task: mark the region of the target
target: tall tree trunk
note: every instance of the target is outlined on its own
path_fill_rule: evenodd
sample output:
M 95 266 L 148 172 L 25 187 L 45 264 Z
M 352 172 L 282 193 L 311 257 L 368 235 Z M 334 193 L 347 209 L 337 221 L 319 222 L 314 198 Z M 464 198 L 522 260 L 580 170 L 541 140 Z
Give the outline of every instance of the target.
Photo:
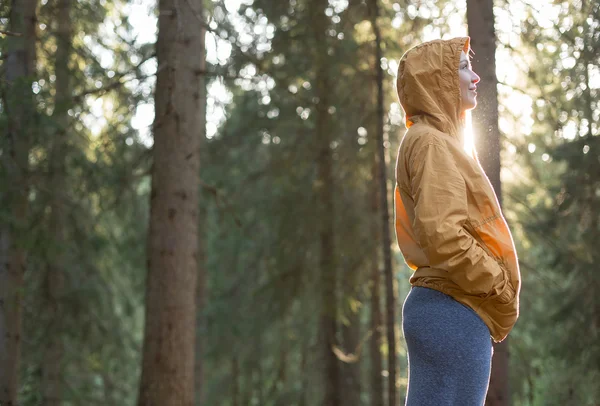
M 231 394 L 232 401 L 231 402 L 232 406 L 241 406 L 240 401 L 240 377 L 239 364 L 237 356 L 233 354 L 232 361 L 232 366 L 231 364 L 232 369 L 231 376 L 232 374 L 231 383 L 232 387 Z
M 289 360 L 289 356 L 288 341 L 286 340 L 282 345 L 280 352 L 279 362 L 280 364 L 277 376 L 277 381 L 280 386 L 284 388 L 286 387 L 288 374 L 287 373 L 287 369 Z M 284 330 L 285 331 L 288 329 Z
M 309 386 L 308 381 L 308 375 L 307 368 L 309 352 L 308 344 L 306 340 L 303 340 L 301 346 L 300 373 L 301 385 L 300 398 L 298 402 L 299 406 L 307 406 L 307 395 Z
M 22 325 L 22 301 L 26 254 L 23 244 L 23 231 L 26 226 L 28 207 L 28 157 L 35 121 L 35 110 L 31 86 L 35 70 L 36 12 L 37 0 L 13 0 L 9 17 L 9 30 L 20 35 L 6 38 L 5 73 L 4 106 L 8 119 L 8 133 L 2 147 L 3 151 L 1 161 L 7 181 L 0 197 L 0 204 L 11 212 L 9 216 L 4 216 L 0 226 L 0 404 L 7 406 L 17 405 L 18 381 L 18 369 L 20 360 Z
M 69 123 L 68 111 L 71 98 L 70 74 L 68 65 L 71 53 L 72 30 L 70 16 L 71 0 L 59 0 L 57 5 L 56 26 L 57 45 L 55 59 L 56 86 L 55 105 L 53 115 L 57 128 L 52 144 L 50 155 L 50 177 L 49 181 L 51 193 L 49 227 L 53 242 L 53 248 L 47 258 L 48 263 L 45 281 L 45 306 L 47 321 L 46 339 L 43 359 L 41 367 L 42 373 L 42 401 L 45 406 L 58 406 L 61 402 L 63 344 L 61 324 L 61 296 L 64 284 L 65 254 L 67 241 L 66 232 L 66 209 L 64 199 L 67 188 L 67 175 L 65 158 L 68 139 Z
M 476 140 L 476 147 L 484 170 L 495 190 L 498 200 L 502 203 L 500 175 L 500 134 L 498 124 L 498 104 L 497 81 L 495 70 L 496 39 L 494 25 L 493 0 L 467 0 L 467 15 L 469 34 L 471 38 L 471 45 L 475 54 L 472 63 L 474 71 L 481 77 L 481 81 L 478 85 L 478 106 L 473 112 L 473 132 L 479 136 Z M 494 351 L 490 383 L 486 402 L 487 406 L 508 406 L 510 402 L 509 381 L 509 337 L 498 344 L 494 344 Z
M 263 389 L 265 385 L 262 363 L 263 357 L 263 352 L 261 335 L 257 333 L 255 343 L 253 347 L 252 369 L 249 374 L 249 382 L 252 389 L 250 392 L 252 401 L 260 405 L 264 404 L 264 398 Z
M 200 145 L 202 135 L 204 89 L 203 78 L 204 32 L 202 28 L 202 0 L 190 0 L 182 2 L 174 0 L 159 0 L 157 55 L 158 68 L 155 101 L 154 140 L 150 224 L 148 234 L 148 272 L 146 284 L 146 326 L 144 338 L 142 372 L 138 402 L 139 406 L 192 406 L 194 402 L 195 341 L 197 282 L 199 254 L 198 230 Z
M 320 226 L 319 234 L 320 246 L 320 259 L 319 263 L 322 307 L 319 320 L 320 328 L 320 342 L 323 353 L 322 363 L 323 367 L 324 399 L 322 406 L 341 406 L 341 401 L 339 380 L 340 370 L 339 362 L 333 350 L 336 345 L 337 315 L 337 307 L 336 290 L 337 282 L 334 243 L 333 161 L 331 147 L 332 136 L 331 121 L 329 113 L 331 80 L 329 71 L 328 42 L 326 31 L 328 27 L 328 18 L 325 13 L 326 3 L 319 0 L 313 0 L 310 10 L 314 14 L 311 16 L 314 54 L 314 64 L 316 73 L 315 86 L 317 101 L 315 106 L 316 116 L 315 140 L 318 146 L 317 169 L 317 199 L 319 206 L 318 215 Z
M 371 302 L 370 306 L 371 316 L 371 330 L 370 349 L 371 369 L 370 373 L 371 379 L 371 406 L 384 406 L 384 393 L 382 371 L 383 370 L 381 349 L 382 345 L 382 332 L 383 328 L 381 308 L 381 296 L 380 291 L 381 285 L 379 251 L 377 246 L 372 255 L 371 276 Z M 369 196 L 372 215 L 371 218 L 376 219 L 379 214 L 380 199 L 379 198 L 379 184 L 373 182 L 373 190 L 371 196 Z M 377 237 L 379 233 L 379 222 L 373 220 L 371 234 L 374 238 L 376 244 L 380 243 L 380 239 Z M 376 154 L 373 161 L 372 174 L 373 179 L 380 179 L 379 170 L 379 163 Z
M 244 362 L 242 364 L 243 368 L 242 373 L 239 380 L 241 389 L 240 406 L 251 405 L 253 400 L 253 396 L 254 388 L 252 380 L 253 371 L 248 369 Z
M 582 37 L 583 43 L 581 58 L 585 67 L 583 70 L 583 82 L 586 88 L 582 91 L 585 102 L 583 110 L 585 119 L 590 123 L 594 122 L 594 114 L 593 104 L 594 98 L 592 94 L 593 85 L 590 80 L 590 66 L 593 66 L 594 60 L 594 56 L 597 55 L 597 50 L 594 46 L 594 42 L 591 41 L 597 29 L 588 22 L 588 18 L 582 20 L 583 33 Z M 594 11 L 594 2 L 593 0 L 588 10 L 588 1 L 582 0 L 579 11 L 584 15 L 592 16 Z M 588 125 L 586 137 L 593 137 L 593 125 Z M 598 216 L 592 216 L 594 224 L 598 220 Z M 600 11 L 600 7 L 596 1 L 596 12 Z M 597 229 L 592 225 L 591 229 Z
M 199 258 L 199 264 L 196 295 L 197 304 L 195 356 L 195 405 L 200 406 L 204 404 L 204 374 L 203 361 L 206 326 L 206 320 L 203 310 L 205 306 L 206 296 L 206 279 L 204 269 L 204 242 L 201 237 L 199 251 L 201 254 Z
M 342 326 L 342 335 L 344 343 L 344 347 L 349 359 L 342 364 L 341 375 L 341 390 L 343 398 L 343 406 L 359 406 L 361 403 L 361 391 L 362 387 L 361 383 L 360 356 L 360 319 L 358 309 L 355 311 L 351 310 L 347 318 L 349 324 Z M 349 275 L 344 279 L 347 285 L 349 285 L 345 291 L 345 295 L 356 295 L 356 288 L 357 284 L 355 275 L 358 273 L 353 271 L 353 275 Z
M 383 260 L 386 290 L 386 329 L 388 348 L 388 406 L 396 406 L 396 382 L 397 360 L 395 330 L 395 308 L 396 304 L 394 292 L 394 278 L 392 266 L 388 200 L 388 194 L 386 174 L 386 166 L 384 142 L 384 103 L 383 80 L 383 70 L 381 66 L 382 53 L 381 42 L 381 35 L 377 20 L 379 13 L 378 0 L 371 0 L 369 4 L 372 27 L 375 35 L 375 62 L 377 89 L 377 142 L 379 166 L 379 175 L 382 227 Z
M 206 211 L 203 209 L 201 213 L 201 217 L 199 224 L 198 253 L 199 253 L 196 297 L 197 303 L 196 333 L 195 364 L 195 388 L 196 406 L 200 406 L 204 404 L 204 370 L 203 366 L 205 338 L 207 326 L 204 310 L 207 296 L 207 292 L 205 268 L 205 251 L 206 247 L 204 238 Z M 200 124 L 201 128 L 200 145 L 201 151 L 204 151 L 204 141 L 206 138 L 206 85 L 204 77 L 200 77 L 201 82 L 202 98 L 201 96 Z M 206 71 L 206 65 L 205 52 L 203 48 L 201 55 L 200 67 L 201 71 Z M 206 31 L 204 25 L 199 27 L 202 37 L 204 39 Z

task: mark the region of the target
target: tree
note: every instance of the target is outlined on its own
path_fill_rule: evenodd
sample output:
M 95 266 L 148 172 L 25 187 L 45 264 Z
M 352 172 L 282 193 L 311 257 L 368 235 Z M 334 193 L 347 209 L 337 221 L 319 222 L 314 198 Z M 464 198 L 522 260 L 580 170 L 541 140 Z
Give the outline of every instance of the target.
M 204 135 L 202 114 L 205 96 L 203 80 L 204 32 L 202 25 L 202 1 L 192 0 L 185 2 L 162 0 L 159 4 L 159 30 L 157 44 L 157 57 L 158 67 L 155 97 L 156 114 L 153 127 L 154 137 L 150 223 L 147 248 L 148 270 L 146 285 L 146 326 L 144 338 L 142 372 L 138 402 L 140 406 L 161 405 L 177 405 L 190 406 L 194 404 L 194 391 L 196 303 L 197 293 L 196 288 L 199 260 L 199 247 L 198 236 L 200 142 Z
M 472 63 L 474 71 L 481 77 L 481 81 L 478 85 L 478 105 L 473 114 L 473 124 L 474 134 L 477 134 L 476 145 L 481 164 L 493 187 L 501 205 L 502 203 L 502 194 L 500 178 L 500 134 L 498 124 L 498 98 L 495 57 L 496 53 L 496 40 L 494 24 L 493 0 L 468 0 L 467 5 L 467 19 L 472 48 L 475 54 Z M 508 385 L 509 337 L 500 343 L 494 343 L 491 377 L 485 405 L 496 406 L 510 405 L 510 393 Z
M 311 17 L 312 23 L 313 59 L 315 66 L 315 89 L 316 93 L 315 108 L 316 112 L 314 137 L 317 150 L 317 191 L 319 208 L 317 213 L 322 222 L 319 230 L 320 248 L 321 299 L 320 330 L 320 344 L 323 355 L 323 379 L 325 386 L 323 405 L 328 406 L 341 406 L 340 369 L 339 362 L 333 350 L 336 345 L 337 320 L 336 289 L 337 280 L 336 269 L 336 253 L 334 245 L 334 230 L 333 163 L 331 147 L 332 138 L 332 124 L 328 110 L 330 103 L 331 76 L 328 61 L 328 40 L 326 33 L 328 24 L 323 3 L 318 1 L 310 2 L 309 6 L 313 13 Z
M 511 358 L 511 366 L 515 372 L 511 379 L 511 385 L 521 404 L 595 404 L 600 397 L 597 382 L 599 378 L 600 353 L 594 342 L 599 333 L 598 312 L 600 305 L 595 288 L 598 284 L 598 274 L 594 270 L 599 260 L 595 243 L 600 237 L 598 230 L 599 185 L 598 136 L 598 87 L 593 78 L 600 65 L 597 55 L 600 3 L 587 1 L 525 2 L 524 15 L 519 24 L 521 33 L 519 46 L 510 47 L 512 58 L 524 73 L 523 82 L 509 90 L 523 94 L 530 104 L 531 111 L 510 111 L 520 128 L 530 120 L 522 136 L 506 135 L 518 161 L 517 181 L 509 187 L 505 196 L 520 232 L 520 262 L 526 271 L 524 285 L 528 287 L 523 297 L 521 320 L 512 336 L 511 351 L 519 355 Z
M 1 219 L 14 219 L 9 203 L 10 193 L 20 192 L 14 185 L 27 186 L 27 219 L 12 224 L 18 231 L 18 244 L 27 251 L 27 268 L 20 291 L 23 306 L 18 375 L 19 405 L 53 404 L 57 402 L 74 403 L 132 404 L 138 381 L 138 356 L 142 290 L 138 288 L 144 261 L 140 259 L 140 247 L 147 222 L 145 180 L 147 148 L 135 140 L 138 132 L 128 127 L 135 105 L 146 96 L 139 88 L 146 85 L 140 68 L 128 60 L 148 61 L 148 48 L 128 41 L 129 26 L 118 10 L 117 1 L 99 3 L 93 1 L 71 5 L 65 1 L 35 4 L 36 71 L 28 77 L 21 78 L 19 86 L 7 85 L 8 52 L 12 34 L 23 34 L 9 27 L 0 36 L 2 100 L 0 107 L 0 148 L 7 153 L 12 147 L 6 134 L 17 116 L 13 107 L 30 108 L 23 123 L 28 142 L 26 182 L 16 182 L 8 165 L 15 160 L 4 160 L 0 171 Z M 114 21 L 120 28 L 114 35 L 97 35 Z M 129 87 L 128 79 L 133 76 L 142 81 L 136 90 Z M 3 1 L 0 7 L 1 16 L 9 15 Z M 101 125 L 95 124 L 92 115 L 101 116 Z M 98 104 L 109 108 L 99 113 Z M 17 11 L 24 3 L 15 2 Z
M 212 187 L 217 200 L 208 199 L 207 261 L 209 293 L 206 316 L 211 333 L 207 345 L 207 367 L 212 372 L 206 386 L 208 404 L 258 402 L 265 405 L 288 404 L 322 404 L 326 385 L 333 387 L 330 374 L 323 380 L 323 351 L 330 355 L 331 345 L 323 345 L 323 315 L 335 317 L 335 337 L 345 345 L 334 346 L 339 377 L 342 402 L 353 402 L 358 396 L 342 389 L 355 378 L 359 365 L 367 365 L 370 351 L 357 352 L 354 344 L 382 334 L 378 322 L 377 333 L 370 331 L 364 304 L 369 294 L 362 290 L 374 269 L 382 268 L 373 257 L 374 250 L 382 251 L 381 210 L 370 211 L 373 187 L 381 188 L 378 178 L 373 178 L 372 168 L 378 145 L 378 127 L 376 66 L 384 68 L 383 91 L 393 93 L 392 62 L 408 45 L 397 40 L 411 34 L 416 42 L 425 18 L 409 19 L 398 4 L 380 4 L 381 52 L 387 56 L 377 61 L 374 35 L 366 3 L 359 1 L 320 3 L 316 10 L 312 1 L 277 2 L 256 0 L 250 6 L 247 2 L 234 12 L 220 0 L 213 3 L 211 31 L 224 49 L 231 49 L 231 57 L 207 68 L 218 75 L 209 86 L 226 86 L 230 92 L 223 125 L 207 142 L 207 159 L 202 181 Z M 321 264 L 326 254 L 331 256 L 334 272 L 325 277 L 335 279 L 332 296 L 324 298 L 324 276 Z M 394 135 L 402 121 L 383 122 L 384 148 L 393 149 L 398 141 Z M 320 236 L 333 223 L 330 235 L 332 251 L 325 254 Z M 333 209 L 331 219 L 327 216 L 323 188 L 330 188 Z M 381 384 L 387 368 L 379 363 L 371 372 Z M 323 186 L 324 163 L 331 160 L 331 182 Z M 261 342 L 260 348 L 238 345 L 240 338 Z M 373 348 L 381 358 L 387 347 L 377 338 Z M 408 21 L 399 28 L 387 29 L 393 21 Z M 332 300 L 334 309 L 325 313 L 324 300 Z M 391 180 L 393 172 L 388 164 L 384 177 Z M 209 113 L 218 102 L 209 99 Z M 386 396 L 382 388 L 372 398 Z M 326 94 L 321 82 L 327 74 Z M 359 398 L 365 399 L 366 384 Z M 263 385 L 257 388 L 258 375 Z
M 370 308 L 370 326 L 372 334 L 370 342 L 370 355 L 371 363 L 370 376 L 371 392 L 370 401 L 372 406 L 384 406 L 384 391 L 382 375 L 383 370 L 381 349 L 383 344 L 382 335 L 383 324 L 381 310 L 381 297 L 380 293 L 381 285 L 381 280 L 379 264 L 379 247 L 377 246 L 373 251 L 372 257 L 370 291 L 371 295 Z M 374 219 L 371 226 L 371 232 L 376 242 L 380 242 L 380 238 L 376 238 L 380 234 L 377 219 L 380 215 L 380 209 L 381 200 L 379 197 L 380 185 L 373 181 L 373 191 L 371 196 L 369 196 L 370 206 L 370 217 Z M 383 177 L 379 174 L 380 166 L 376 156 L 374 156 L 372 174 L 373 179 L 380 179 Z
M 18 379 L 22 337 L 22 313 L 23 283 L 26 265 L 26 253 L 24 232 L 28 225 L 28 155 L 35 128 L 35 110 L 31 86 L 36 69 L 36 11 L 37 1 L 33 0 L 12 1 L 9 18 L 11 35 L 7 39 L 5 71 L 6 88 L 2 90 L 2 103 L 8 117 L 8 128 L 2 144 L 1 168 L 3 177 L 9 180 L 8 184 L 2 188 L 0 196 L 2 206 L 8 207 L 10 213 L 5 213 L 0 224 L 0 403 L 9 406 L 17 405 Z
M 379 195 L 380 201 L 382 236 L 381 241 L 383 253 L 383 261 L 386 291 L 386 328 L 388 351 L 388 406 L 396 406 L 396 380 L 397 362 L 396 339 L 395 328 L 396 324 L 395 311 L 396 303 L 394 291 L 394 275 L 392 267 L 390 229 L 388 195 L 386 161 L 384 142 L 384 108 L 383 69 L 381 65 L 382 55 L 382 39 L 377 19 L 380 13 L 377 0 L 372 0 L 369 4 L 372 28 L 375 35 L 375 62 L 377 93 L 377 124 L 376 128 L 377 140 L 377 161 L 379 165 L 378 180 L 380 187 Z
M 47 336 L 41 368 L 42 372 L 42 402 L 49 406 L 57 406 L 61 404 L 61 394 L 64 379 L 62 375 L 64 346 L 64 336 L 60 325 L 64 316 L 61 312 L 63 295 L 66 263 L 65 256 L 68 245 L 67 232 L 67 203 L 64 197 L 67 192 L 66 158 L 68 153 L 68 145 L 70 132 L 69 113 L 72 97 L 71 77 L 69 63 L 71 55 L 72 30 L 71 21 L 71 0 L 59 0 L 57 7 L 56 19 L 57 23 L 56 36 L 57 47 L 55 59 L 56 87 L 53 117 L 55 124 L 52 144 L 50 148 L 49 181 L 51 198 L 50 205 L 50 216 L 48 228 L 52 238 L 52 247 L 49 251 L 47 262 L 44 293 L 46 313 L 46 332 Z

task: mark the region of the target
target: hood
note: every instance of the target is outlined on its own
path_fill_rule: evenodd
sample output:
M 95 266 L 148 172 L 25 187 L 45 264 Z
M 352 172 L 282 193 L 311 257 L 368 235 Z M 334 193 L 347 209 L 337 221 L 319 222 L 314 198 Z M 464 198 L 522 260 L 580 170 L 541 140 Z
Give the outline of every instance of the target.
M 427 123 L 440 131 L 448 134 L 462 143 L 463 139 L 462 130 L 465 115 L 460 111 L 461 99 L 458 73 L 461 51 L 468 52 L 470 37 L 461 37 L 447 40 L 436 40 L 420 44 L 407 51 L 402 57 L 399 64 L 397 87 L 398 97 L 406 115 L 406 127 L 409 128 L 419 121 Z

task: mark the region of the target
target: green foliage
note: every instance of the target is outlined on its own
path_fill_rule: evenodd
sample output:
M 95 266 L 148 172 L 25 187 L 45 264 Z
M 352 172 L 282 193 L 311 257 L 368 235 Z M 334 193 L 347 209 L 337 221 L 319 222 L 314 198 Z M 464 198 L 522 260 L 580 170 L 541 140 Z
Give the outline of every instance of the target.
M 534 405 L 593 404 L 600 399 L 597 382 L 600 371 L 600 352 L 597 345 L 600 329 L 597 320 L 600 304 L 596 290 L 600 282 L 596 269 L 600 259 L 595 243 L 600 237 L 598 214 L 600 207 L 600 140 L 597 123 L 600 112 L 597 81 L 592 75 L 600 68 L 600 59 L 595 51 L 599 45 L 600 8 L 596 2 L 556 2 L 546 6 L 558 18 L 549 24 L 539 24 L 544 15 L 536 4 L 526 8 L 528 15 L 521 26 L 523 46 L 513 56 L 529 61 L 528 84 L 532 101 L 533 133 L 523 140 L 517 140 L 519 162 L 528 181 L 508 188 L 507 205 L 514 214 L 520 242 L 519 250 L 524 279 L 522 297 L 521 320 L 516 329 L 513 342 L 513 383 L 520 405 Z
M 317 325 L 321 306 L 319 272 L 320 245 L 318 231 L 324 219 L 317 191 L 320 187 L 317 171 L 319 139 L 315 137 L 317 100 L 316 68 L 309 7 L 306 1 L 280 2 L 257 0 L 250 5 L 244 5 L 227 17 L 222 2 L 215 2 L 212 15 L 218 26 L 217 35 L 233 44 L 228 69 L 240 77 L 226 81 L 233 100 L 227 107 L 226 121 L 215 136 L 206 143 L 203 179 L 222 193 L 226 201 L 220 206 L 211 200 L 207 213 L 207 268 L 209 275 L 207 368 L 215 372 L 207 384 L 207 404 L 236 404 L 286 405 L 319 403 L 323 386 Z M 366 6 L 352 1 L 347 8 L 333 1 L 328 10 L 326 71 L 333 79 L 328 88 L 334 184 L 334 243 L 339 281 L 337 291 L 339 335 L 338 340 L 343 348 L 342 329 L 353 323 L 369 326 L 368 311 L 355 314 L 365 303 L 378 239 L 371 235 L 374 220 L 371 208 L 373 197 L 376 116 L 375 51 Z M 382 62 L 389 75 L 385 78 L 386 106 L 396 99 L 390 60 L 399 58 L 414 43 L 399 41 L 402 35 L 419 31 L 425 19 L 410 19 L 403 10 L 384 3 L 380 24 L 383 30 L 386 59 Z M 393 160 L 403 122 L 386 117 L 385 131 L 390 140 L 387 148 Z M 238 19 L 249 25 L 244 30 L 270 33 L 274 35 L 253 35 L 243 42 L 232 22 Z M 364 349 L 358 359 L 364 380 L 368 383 Z M 394 17 L 407 21 L 397 29 L 389 28 Z M 285 378 L 273 387 L 269 382 L 282 371 Z M 256 373 L 262 376 L 265 390 L 256 387 Z M 357 340 L 370 336 L 368 327 L 363 327 Z M 387 179 L 394 179 L 394 165 L 388 165 Z M 220 390 L 224 380 L 238 389 Z M 364 399 L 368 399 L 368 387 L 365 383 L 362 390 Z M 249 366 L 248 370 L 233 368 L 236 363 Z M 287 354 L 284 362 L 281 351 Z
M 316 138 L 317 76 L 308 2 L 304 0 L 243 2 L 239 10 L 227 9 L 222 1 L 206 2 L 210 34 L 231 45 L 230 58 L 207 67 L 210 83 L 224 85 L 231 96 L 221 128 L 203 144 L 202 181 L 207 301 L 203 316 L 206 405 L 318 405 L 322 389 L 318 321 L 321 308 L 319 269 L 320 248 L 318 231 L 323 220 L 316 164 L 320 140 Z M 65 285 L 60 300 L 60 336 L 63 346 L 63 404 L 133 405 L 136 400 L 142 340 L 146 226 L 148 217 L 150 155 L 146 140 L 130 123 L 139 103 L 153 103 L 154 44 L 136 42 L 121 1 L 72 2 L 73 41 L 68 66 L 73 97 L 61 106 L 56 104 L 56 2 L 44 2 L 39 6 L 38 60 L 33 93 L 37 110 L 30 153 L 30 217 L 27 227 L 28 266 L 26 277 L 21 390 L 22 405 L 40 405 L 43 355 L 51 321 L 47 298 L 48 264 L 60 254 L 65 260 Z M 541 26 L 538 4 L 526 5 L 520 45 L 512 50 L 514 59 L 528 66 L 526 83 L 520 91 L 532 98 L 532 134 L 504 137 L 513 147 L 520 178 L 505 185 L 504 208 L 514 233 L 522 268 L 521 318 L 511 336 L 511 383 L 514 405 L 589 405 L 600 399 L 596 383 L 600 375 L 598 273 L 599 255 L 594 243 L 600 239 L 600 144 L 598 135 L 599 7 L 593 1 L 555 2 L 556 22 Z M 326 70 L 333 79 L 328 89 L 334 185 L 334 244 L 339 280 L 336 293 L 341 359 L 353 359 L 360 373 L 362 404 L 369 404 L 369 354 L 346 345 L 353 341 L 366 348 L 370 334 L 369 283 L 380 239 L 373 236 L 373 195 L 376 115 L 374 63 L 381 63 L 385 71 L 387 149 L 392 164 L 404 124 L 390 105 L 396 100 L 393 68 L 402 53 L 428 35 L 448 33 L 448 26 L 440 16 L 459 13 L 453 2 L 382 2 L 380 20 L 385 58 L 375 62 L 373 36 L 365 4 L 359 1 L 329 1 Z M 49 188 L 52 149 L 67 111 L 67 139 L 63 149 L 66 172 L 64 191 Z M 58 244 L 50 228 L 51 204 L 57 198 L 67 209 L 66 244 Z M 395 251 L 395 267 L 398 271 L 398 309 L 409 287 L 401 254 Z M 400 386 L 405 390 L 406 356 L 400 338 Z M 0 99 L 0 134 L 7 132 L 8 116 Z M 0 172 L 0 196 L 11 186 L 6 172 Z M 500 118 L 510 122 L 521 119 L 504 107 Z M 0 4 L 0 27 L 5 27 L 8 5 Z M 0 35 L 0 57 L 6 48 L 6 37 Z M 5 220 L 11 216 L 0 204 L 0 216 Z M 6 151 L 6 137 L 0 137 L 0 151 Z M 394 179 L 394 167 L 389 164 L 387 178 Z M 209 99 L 209 111 L 219 102 Z
M 61 359 L 62 405 L 98 404 L 134 404 L 136 399 L 143 323 L 143 302 L 145 263 L 145 234 L 147 219 L 149 151 L 130 124 L 136 105 L 150 96 L 140 85 L 133 91 L 127 81 L 145 76 L 140 63 L 133 64 L 130 60 L 146 61 L 153 56 L 153 44 L 136 44 L 130 37 L 131 28 L 121 16 L 122 2 L 73 2 L 70 12 L 73 40 L 67 65 L 72 96 L 63 106 L 56 102 L 58 8 L 56 2 L 42 2 L 38 12 L 37 68 L 32 89 L 39 115 L 31 134 L 29 188 L 30 218 L 28 222 L 28 261 L 25 284 L 24 322 L 21 373 L 20 405 L 40 405 L 44 353 L 50 334 L 57 335 L 64 349 Z M 59 322 L 46 310 L 55 303 L 48 297 L 49 265 L 62 256 L 64 284 L 56 301 Z M 51 182 L 54 169 L 51 162 L 53 148 L 59 148 L 64 158 L 64 190 L 52 189 Z M 64 225 L 65 243 L 57 243 L 51 223 L 53 201 L 59 203 L 67 214 Z M 121 21 L 119 42 L 106 44 L 101 32 L 109 14 L 111 21 Z M 0 109 L 0 131 L 6 127 L 7 112 Z M 100 96 L 105 105 L 103 114 L 93 109 Z M 14 186 L 2 172 L 0 184 Z M 66 141 L 59 145 L 58 136 L 64 132 Z

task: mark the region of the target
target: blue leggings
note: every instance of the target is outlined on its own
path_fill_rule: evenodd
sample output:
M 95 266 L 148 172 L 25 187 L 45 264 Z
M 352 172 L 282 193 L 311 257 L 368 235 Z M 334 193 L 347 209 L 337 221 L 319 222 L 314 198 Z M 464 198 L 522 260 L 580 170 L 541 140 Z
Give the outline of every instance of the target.
M 402 311 L 402 326 L 408 350 L 408 359 L 409 377 L 406 401 L 405 406 L 480 406 L 484 404 L 489 382 L 493 349 L 489 329 L 478 315 L 470 308 L 439 291 L 422 287 L 412 287 L 404 303 Z

